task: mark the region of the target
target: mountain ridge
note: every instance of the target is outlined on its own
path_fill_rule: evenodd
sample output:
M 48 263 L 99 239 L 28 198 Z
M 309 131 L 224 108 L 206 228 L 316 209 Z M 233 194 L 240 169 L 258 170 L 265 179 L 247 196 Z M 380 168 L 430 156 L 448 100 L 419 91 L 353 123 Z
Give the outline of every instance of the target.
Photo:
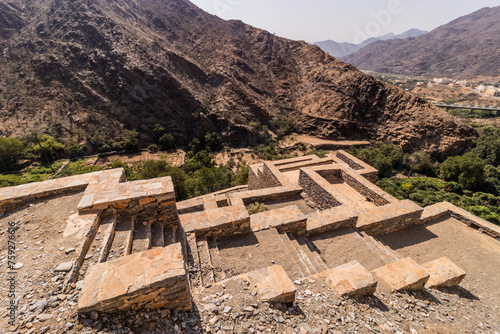
M 375 42 L 381 40 L 402 39 L 418 37 L 428 32 L 414 28 L 402 33 L 397 35 L 393 33 L 389 33 L 378 37 L 373 37 L 366 40 L 361 43 L 357 44 L 349 43 L 345 42 L 341 43 L 331 40 L 316 42 L 313 44 L 320 47 L 324 51 L 333 56 L 337 58 L 345 57 Z
M 447 24 L 443 25 L 424 35 L 410 40 L 400 40 L 378 41 L 341 59 L 361 69 L 382 73 L 400 74 L 418 76 L 447 76 L 458 79 L 469 79 L 479 76 L 500 76 L 500 51 L 498 47 L 500 32 L 500 6 L 491 8 L 487 7 L 456 19 Z

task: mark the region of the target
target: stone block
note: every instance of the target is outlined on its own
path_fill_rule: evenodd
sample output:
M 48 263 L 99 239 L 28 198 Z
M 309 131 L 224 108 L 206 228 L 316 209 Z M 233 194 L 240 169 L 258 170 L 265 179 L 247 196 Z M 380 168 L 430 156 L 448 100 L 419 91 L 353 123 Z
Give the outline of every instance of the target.
M 196 233 L 197 235 L 218 236 L 229 236 L 239 234 L 250 233 L 250 217 L 244 205 L 234 205 L 232 206 L 185 214 L 178 217 L 186 233 Z
M 409 200 L 403 200 L 376 208 L 371 210 L 369 210 L 359 216 L 356 228 L 374 235 L 381 235 L 390 233 L 401 230 L 412 225 L 420 224 L 420 220 L 423 210 L 419 205 Z
M 304 232 L 306 227 L 306 222 L 307 218 L 296 205 L 286 207 L 255 214 L 250 216 L 250 221 L 251 227 L 254 232 L 271 228 L 275 228 L 284 232 Z
M 163 308 L 188 310 L 191 306 L 187 276 L 184 263 L 181 244 L 177 243 L 163 248 L 157 248 L 123 257 L 103 263 L 96 264 L 90 268 L 85 278 L 78 305 L 78 312 L 85 313 L 93 311 L 106 313 L 130 309 L 146 309 Z
M 248 291 L 242 289 L 247 285 L 242 286 L 241 284 L 233 284 L 231 283 L 248 281 L 251 287 L 256 290 L 258 298 L 263 302 L 292 303 L 295 299 L 296 288 L 281 265 L 276 265 L 265 268 L 242 274 L 216 283 L 213 287 L 215 289 L 222 285 L 229 287 L 236 286 L 242 290 L 234 293 L 248 294 Z
M 427 271 L 410 258 L 406 258 L 401 260 L 391 263 L 383 267 L 373 270 L 372 273 L 387 283 L 392 290 L 393 291 L 400 291 L 417 290 L 422 289 L 429 279 L 430 275 Z
M 447 287 L 451 287 L 458 286 L 466 276 L 466 272 L 453 263 L 453 262 L 445 257 L 442 258 L 423 264 L 422 267 L 423 268 L 430 273 L 430 277 L 425 286 L 428 288 Z
M 319 212 L 315 212 L 309 215 L 308 214 L 307 227 L 307 234 L 316 234 L 334 230 L 339 229 L 345 227 L 355 227 L 358 217 L 359 213 L 351 208 L 342 205 L 342 206 Z
M 374 276 L 364 267 L 357 261 L 348 263 L 313 276 L 316 279 L 325 279 L 327 284 L 336 292 L 338 296 L 357 296 L 372 295 L 376 292 L 377 282 Z

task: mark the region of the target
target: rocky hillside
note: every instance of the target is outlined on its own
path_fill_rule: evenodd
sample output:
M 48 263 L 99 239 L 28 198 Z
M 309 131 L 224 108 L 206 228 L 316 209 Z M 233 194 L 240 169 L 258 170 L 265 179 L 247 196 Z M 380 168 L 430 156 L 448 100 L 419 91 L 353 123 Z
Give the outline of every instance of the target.
M 500 7 L 484 8 L 469 15 L 460 18 L 438 28 L 425 35 L 410 40 L 393 40 L 374 43 L 342 59 L 361 69 L 384 73 L 435 76 L 447 76 L 455 78 L 471 78 L 479 76 L 500 76 L 500 50 L 498 46 L 500 42 Z
M 433 152 L 458 153 L 466 146 L 470 137 L 477 135 L 474 130 L 415 96 L 363 74 L 350 65 L 339 61 L 307 43 L 284 39 L 237 21 L 225 21 L 206 13 L 186 0 L 0 0 L 0 135 L 23 136 L 34 130 L 49 133 L 72 143 L 82 143 L 91 138 L 119 138 L 126 129 L 136 129 L 141 135 L 142 144 L 149 142 L 154 124 L 162 124 L 175 135 L 179 144 L 186 144 L 195 136 L 214 131 L 221 133 L 226 141 L 254 143 L 272 131 L 278 133 L 294 119 L 298 131 L 330 139 L 343 137 L 383 139 L 401 144 L 406 150 L 425 149 Z

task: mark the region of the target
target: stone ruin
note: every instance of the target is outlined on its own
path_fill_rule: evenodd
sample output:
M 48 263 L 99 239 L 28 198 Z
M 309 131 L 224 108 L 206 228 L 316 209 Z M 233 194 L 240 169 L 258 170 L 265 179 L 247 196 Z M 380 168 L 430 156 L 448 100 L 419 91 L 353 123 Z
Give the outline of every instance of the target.
M 209 294 L 220 289 L 251 290 L 251 295 L 263 302 L 294 303 L 297 281 L 308 279 L 322 282 L 339 296 L 360 296 L 374 294 L 379 288 L 387 292 L 458 286 L 467 273 L 445 256 L 419 265 L 413 258 L 402 256 L 382 240 L 384 236 L 415 226 L 431 224 L 440 219 L 456 219 L 495 238 L 500 238 L 500 228 L 449 203 L 441 203 L 424 208 L 408 200 L 398 200 L 374 185 L 377 170 L 343 151 L 337 151 L 325 158 L 319 158 L 315 155 L 250 165 L 248 186 L 237 187 L 176 203 L 174 188 L 170 177 L 148 180 L 127 182 L 122 168 L 0 189 L 0 211 L 11 210 L 24 204 L 50 196 L 59 196 L 66 193 L 84 192 L 77 210 L 67 221 L 68 238 L 78 244 L 72 260 L 59 266 L 54 270 L 67 272 L 65 284 L 69 287 L 83 277 L 83 285 L 78 303 L 79 313 L 97 312 L 104 313 L 135 309 L 167 308 L 181 310 L 192 310 Z M 270 210 L 250 215 L 247 206 L 257 202 L 266 204 Z M 336 253 L 328 251 L 338 240 L 347 240 L 355 251 L 336 248 Z M 260 256 L 252 255 L 251 248 L 259 250 Z M 89 267 L 89 258 L 97 259 L 96 263 Z

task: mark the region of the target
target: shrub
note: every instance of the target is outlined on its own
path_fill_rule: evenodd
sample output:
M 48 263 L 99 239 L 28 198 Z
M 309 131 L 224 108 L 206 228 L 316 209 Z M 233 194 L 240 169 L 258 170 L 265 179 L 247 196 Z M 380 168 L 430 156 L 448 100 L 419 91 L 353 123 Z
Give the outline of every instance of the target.
M 34 134 L 35 138 L 35 144 L 33 147 L 33 153 L 37 155 L 42 161 L 52 162 L 66 155 L 66 148 L 62 143 L 58 142 L 52 137 L 48 135 L 42 135 L 41 138 L 38 134 Z
M 148 151 L 152 153 L 154 153 L 158 152 L 158 145 L 156 144 L 152 144 L 148 146 Z
M 161 149 L 164 150 L 168 150 L 175 149 L 176 147 L 176 143 L 175 138 L 172 134 L 168 133 L 163 135 L 159 138 L 158 143 L 159 144 Z
M 313 150 L 308 152 L 304 155 L 315 155 L 319 157 L 320 158 L 325 158 L 327 152 L 323 150 Z
M 18 160 L 22 155 L 24 149 L 24 145 L 19 139 L 15 138 L 8 138 L 0 137 L 0 169 L 4 171 L 10 170 L 17 164 Z
M 447 181 L 456 181 L 466 189 L 473 190 L 478 189 L 485 183 L 485 168 L 484 161 L 472 153 L 468 153 L 462 156 L 450 157 L 441 165 L 440 172 L 440 177 Z
M 268 211 L 268 207 L 264 204 L 259 202 L 256 202 L 249 205 L 248 204 L 247 210 L 250 215 L 263 212 Z
M 248 183 L 249 166 L 242 166 L 234 176 L 232 182 L 232 186 L 236 186 L 249 184 Z

